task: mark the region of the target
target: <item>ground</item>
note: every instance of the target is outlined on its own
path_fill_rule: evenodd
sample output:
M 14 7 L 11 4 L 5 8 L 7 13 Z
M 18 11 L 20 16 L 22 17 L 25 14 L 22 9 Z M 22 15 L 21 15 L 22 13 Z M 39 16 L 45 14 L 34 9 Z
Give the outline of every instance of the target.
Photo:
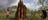
M 9 17 L 6 19 L 6 17 L 5 13 L 2 13 L 0 17 L 0 20 L 11 20 L 15 20 L 15 13 L 11 13 Z M 41 20 L 41 16 L 40 18 L 39 14 L 36 13 L 35 16 L 28 15 L 26 18 L 28 19 L 26 20 Z M 48 20 L 48 15 L 46 19 L 47 20 Z

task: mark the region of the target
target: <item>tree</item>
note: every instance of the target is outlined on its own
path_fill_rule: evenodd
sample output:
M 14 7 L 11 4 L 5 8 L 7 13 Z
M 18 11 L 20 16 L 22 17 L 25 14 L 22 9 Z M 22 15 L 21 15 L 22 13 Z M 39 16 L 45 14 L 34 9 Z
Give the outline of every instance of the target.
M 39 3 L 42 4 L 43 7 L 44 5 L 45 0 L 39 0 Z

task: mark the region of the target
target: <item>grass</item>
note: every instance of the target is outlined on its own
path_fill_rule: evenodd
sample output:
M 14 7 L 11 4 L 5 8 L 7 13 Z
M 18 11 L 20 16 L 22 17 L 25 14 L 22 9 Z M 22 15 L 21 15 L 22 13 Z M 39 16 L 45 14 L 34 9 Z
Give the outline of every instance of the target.
M 15 20 L 15 16 L 14 13 L 10 14 L 10 16 L 6 19 L 6 14 L 4 13 L 2 13 L 1 17 L 0 15 L 0 20 L 11 20 Z
M 0 20 L 15 20 L 15 14 L 13 13 L 11 13 L 9 17 L 6 19 L 6 17 L 5 13 L 2 13 L 1 17 L 0 15 Z M 41 18 L 37 12 L 35 15 L 36 16 L 31 16 L 30 12 L 28 15 L 27 13 L 27 18 L 26 16 L 27 20 L 41 20 Z M 46 19 L 48 20 L 48 16 Z
M 35 15 L 36 16 L 30 16 L 31 14 L 28 16 L 27 15 L 27 20 L 41 20 L 41 18 L 37 12 Z M 47 20 L 48 20 L 48 15 L 46 19 Z

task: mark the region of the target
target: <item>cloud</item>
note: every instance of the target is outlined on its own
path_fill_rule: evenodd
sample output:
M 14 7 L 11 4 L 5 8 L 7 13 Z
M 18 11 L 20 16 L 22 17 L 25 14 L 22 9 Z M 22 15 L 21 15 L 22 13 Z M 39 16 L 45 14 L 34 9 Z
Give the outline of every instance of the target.
M 38 5 L 38 0 L 23 0 L 24 5 L 26 5 L 26 6 L 29 10 L 33 10 L 38 9 L 40 5 Z M 3 5 L 1 6 L 0 7 L 3 8 L 9 7 L 14 5 L 18 5 L 19 0 L 0 0 L 0 5 Z
M 34 6 L 33 4 L 28 3 L 24 3 L 25 6 L 26 4 L 26 6 L 29 10 L 33 10 Z
M 26 0 L 24 3 L 29 10 L 36 10 L 34 9 L 39 10 L 37 9 L 41 6 L 38 2 L 38 0 L 33 0 L 33 2 L 29 3 L 31 2 L 27 3 Z M 26 3 L 25 4 L 25 2 L 26 2 Z
M 38 10 L 38 8 L 39 8 L 43 5 L 39 5 L 35 6 L 32 2 L 31 4 L 27 3 L 24 3 L 29 10 L 36 10 L 34 9 Z
M 9 6 L 14 5 L 18 4 L 18 0 L 0 0 L 0 7 L 2 8 L 11 7 Z
M 9 6 L 11 6 L 15 5 L 18 6 L 18 4 L 19 0 L 16 1 Z

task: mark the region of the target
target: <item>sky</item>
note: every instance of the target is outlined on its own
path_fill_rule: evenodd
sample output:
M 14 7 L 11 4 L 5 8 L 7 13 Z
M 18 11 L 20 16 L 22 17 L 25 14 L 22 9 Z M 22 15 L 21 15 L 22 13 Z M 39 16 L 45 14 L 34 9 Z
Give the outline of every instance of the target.
M 17 0 L 0 0 L 0 9 L 10 7 L 11 5 L 15 5 L 17 2 Z
M 36 10 L 34 9 L 38 10 L 39 7 L 43 5 L 41 5 L 39 4 L 38 0 L 23 0 L 24 3 L 29 10 Z
M 40 3 L 39 5 L 38 0 L 23 0 L 23 4 L 27 6 L 26 7 L 30 10 L 36 10 L 34 9 L 38 10 L 39 7 L 43 5 L 40 5 Z M 19 0 L 0 0 L 0 7 L 4 8 L 9 7 L 14 5 L 18 5 Z

